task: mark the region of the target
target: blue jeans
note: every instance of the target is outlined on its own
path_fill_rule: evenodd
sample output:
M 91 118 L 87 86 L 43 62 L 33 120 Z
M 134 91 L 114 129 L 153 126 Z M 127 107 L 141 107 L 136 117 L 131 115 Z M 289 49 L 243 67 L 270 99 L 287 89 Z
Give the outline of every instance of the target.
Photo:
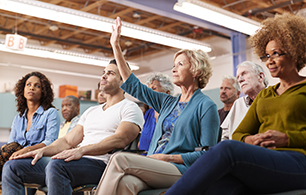
M 25 159 L 11 160 L 7 161 L 4 165 L 2 173 L 2 195 L 13 195 L 11 194 L 21 195 L 25 194 L 24 183 L 34 183 L 42 185 L 45 185 L 45 175 L 44 170 L 50 159 L 49 157 L 44 157 L 40 159 L 39 159 L 35 165 L 33 167 L 31 164 L 32 158 Z M 36 192 L 32 190 L 32 191 L 28 190 L 29 194 L 33 194 Z
M 48 195 L 63 195 L 72 194 L 72 188 L 85 184 L 98 184 L 106 165 L 103 161 L 89 158 L 82 158 L 78 160 L 66 162 L 63 160 L 51 160 L 47 157 L 43 157 L 33 166 L 30 164 L 33 159 L 22 159 L 7 161 L 4 166 L 3 170 L 2 187 L 2 195 L 21 195 L 25 194 L 24 189 L 23 183 L 34 183 L 42 185 L 47 185 L 48 189 Z
M 277 151 L 232 140 L 225 140 L 212 147 L 197 160 L 167 192 L 165 195 L 188 195 L 193 194 L 202 195 L 206 194 L 211 195 L 217 195 L 221 194 L 232 195 L 250 193 L 276 193 L 286 191 L 301 189 L 306 189 L 306 156 L 300 152 L 288 151 Z

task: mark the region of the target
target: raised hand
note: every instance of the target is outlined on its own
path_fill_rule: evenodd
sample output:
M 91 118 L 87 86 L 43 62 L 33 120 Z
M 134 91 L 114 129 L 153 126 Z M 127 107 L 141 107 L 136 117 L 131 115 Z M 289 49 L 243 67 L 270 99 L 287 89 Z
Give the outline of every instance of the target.
M 119 44 L 120 37 L 121 33 L 121 27 L 122 25 L 120 17 L 117 17 L 115 21 L 115 26 L 112 25 L 112 32 L 110 40 L 111 45 L 113 46 L 117 44 Z

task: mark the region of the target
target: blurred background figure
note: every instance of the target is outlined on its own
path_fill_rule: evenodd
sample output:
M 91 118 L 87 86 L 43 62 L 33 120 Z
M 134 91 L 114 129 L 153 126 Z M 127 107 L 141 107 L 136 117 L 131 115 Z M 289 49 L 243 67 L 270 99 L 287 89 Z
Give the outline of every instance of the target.
M 60 129 L 58 138 L 60 138 L 67 134 L 72 129 L 76 126 L 79 120 L 80 116 L 79 114 L 80 110 L 80 102 L 78 98 L 74 96 L 70 95 L 71 96 L 67 96 L 62 100 L 61 109 L 62 115 L 65 120 L 60 125 Z
M 144 124 L 139 143 L 139 149 L 142 150 L 148 151 L 150 144 L 155 128 L 157 119 L 159 115 L 153 108 L 149 108 L 144 114 L 145 124 Z M 160 73 L 156 73 L 149 76 L 146 83 L 148 87 L 157 92 L 167 93 L 165 94 L 173 95 L 174 86 L 173 85 L 168 76 Z
M 235 100 L 239 98 L 240 92 L 240 87 L 236 78 L 232 76 L 228 75 L 223 77 L 221 86 L 220 87 L 220 100 L 224 103 L 224 107 L 218 110 L 218 112 L 220 120 L 220 124 L 222 124 L 222 123 L 228 114 Z
M 222 131 L 222 136 L 221 140 L 232 139 L 232 135 L 234 131 L 238 126 L 244 117 L 252 103 L 260 91 L 268 86 L 268 80 L 262 67 L 259 65 L 249 61 L 245 61 L 237 66 L 237 78 L 242 91 L 246 96 L 241 97 L 235 101 L 230 111 L 224 121 L 221 125 Z

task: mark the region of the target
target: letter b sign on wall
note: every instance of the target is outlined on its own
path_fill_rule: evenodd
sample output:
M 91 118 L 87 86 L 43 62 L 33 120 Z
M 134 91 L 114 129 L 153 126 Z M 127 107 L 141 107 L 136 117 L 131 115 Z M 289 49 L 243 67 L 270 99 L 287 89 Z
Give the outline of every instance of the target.
M 5 46 L 8 48 L 16 50 L 23 50 L 25 47 L 27 40 L 27 38 L 16 34 L 8 34 L 6 35 Z

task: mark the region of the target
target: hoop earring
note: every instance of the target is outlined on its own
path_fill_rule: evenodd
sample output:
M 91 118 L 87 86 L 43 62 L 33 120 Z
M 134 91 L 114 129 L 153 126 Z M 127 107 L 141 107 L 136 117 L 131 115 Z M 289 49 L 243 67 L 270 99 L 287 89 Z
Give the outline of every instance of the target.
M 195 82 L 195 76 L 193 79 L 193 82 Z

